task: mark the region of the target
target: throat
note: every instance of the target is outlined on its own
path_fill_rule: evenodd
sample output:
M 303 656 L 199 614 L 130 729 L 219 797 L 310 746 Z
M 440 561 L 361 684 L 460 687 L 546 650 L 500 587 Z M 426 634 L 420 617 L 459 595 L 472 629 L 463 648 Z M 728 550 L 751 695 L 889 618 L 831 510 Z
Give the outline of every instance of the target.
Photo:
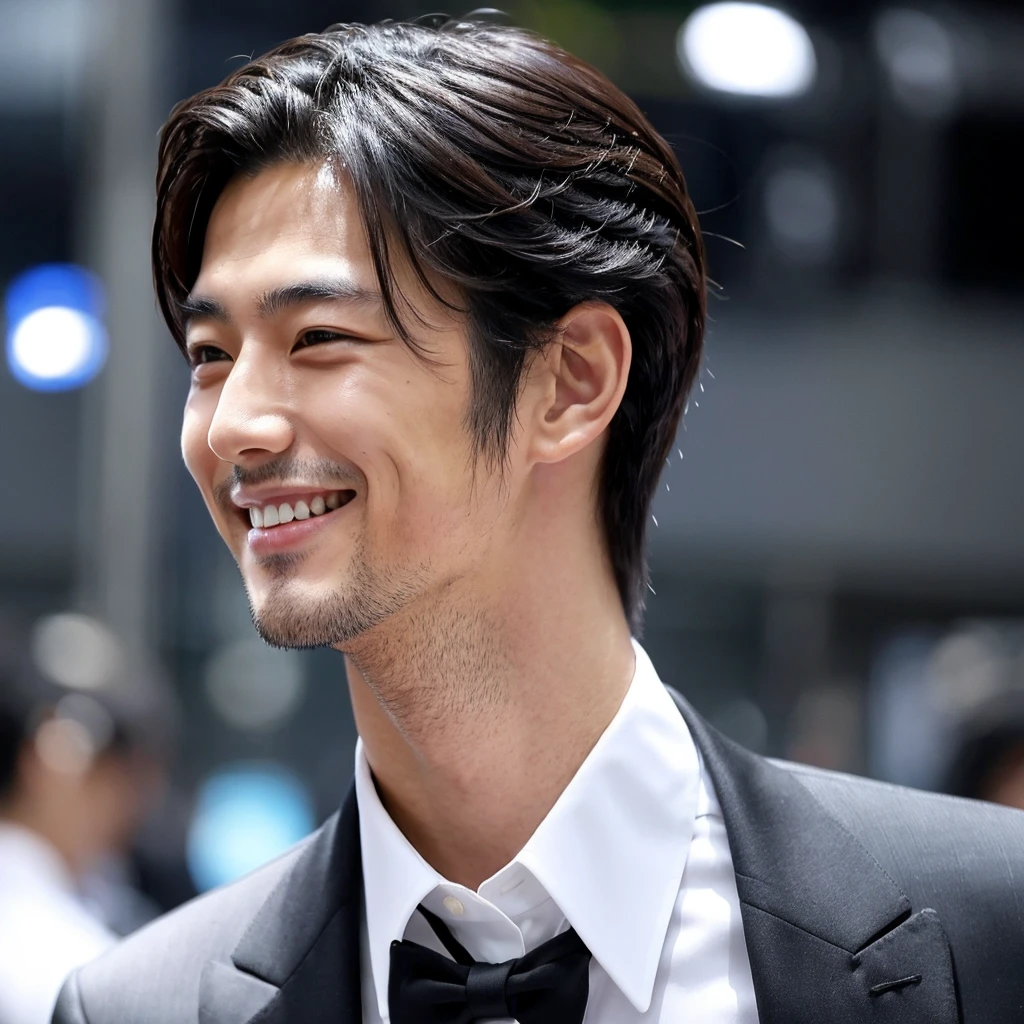
M 381 802 L 397 826 L 425 860 L 446 878 L 475 889 L 514 858 L 537 829 L 618 711 L 633 676 L 634 656 L 629 629 L 617 600 L 613 612 L 574 606 L 559 615 L 528 617 L 495 601 L 492 607 L 479 599 L 459 600 L 457 582 L 443 595 L 402 611 L 346 649 L 346 667 L 356 723 Z
M 370 681 L 349 658 L 348 671 L 357 724 L 378 795 L 385 810 L 418 853 L 445 878 L 474 890 L 514 859 L 545 818 L 615 714 L 631 676 L 631 665 L 624 673 L 624 685 L 613 701 L 568 702 L 551 679 L 538 688 L 524 686 L 514 700 L 505 688 L 509 680 L 482 685 L 477 693 L 415 694 L 385 695 L 379 682 Z M 416 677 L 424 688 L 441 684 Z

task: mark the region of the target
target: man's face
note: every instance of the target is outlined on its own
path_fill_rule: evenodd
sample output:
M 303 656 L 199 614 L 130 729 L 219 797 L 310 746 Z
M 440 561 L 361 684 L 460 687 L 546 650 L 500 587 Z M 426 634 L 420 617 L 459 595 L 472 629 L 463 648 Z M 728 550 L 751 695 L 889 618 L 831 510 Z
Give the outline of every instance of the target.
M 468 352 L 463 325 L 421 288 L 408 268 L 396 268 L 400 291 L 427 320 L 407 319 L 432 363 L 420 360 L 387 324 L 359 214 L 348 186 L 329 166 L 282 164 L 230 183 L 218 200 L 208 226 L 200 272 L 189 300 L 187 343 L 194 370 L 183 419 L 182 446 L 185 459 L 218 529 L 239 564 L 259 631 L 268 641 L 285 646 L 345 644 L 406 607 L 435 599 L 441 590 L 486 565 L 489 540 L 506 504 L 500 482 L 475 460 L 464 420 L 470 399 Z

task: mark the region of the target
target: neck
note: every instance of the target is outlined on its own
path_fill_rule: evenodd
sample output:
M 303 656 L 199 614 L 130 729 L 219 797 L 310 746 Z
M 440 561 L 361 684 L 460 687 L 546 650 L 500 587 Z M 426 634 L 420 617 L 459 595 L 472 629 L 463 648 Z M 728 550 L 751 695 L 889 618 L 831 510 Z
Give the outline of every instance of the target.
M 384 806 L 413 846 L 445 878 L 474 889 L 515 857 L 557 800 L 617 711 L 631 682 L 635 662 L 628 627 L 610 573 L 594 571 L 592 578 L 555 579 L 547 572 L 518 571 L 516 587 L 496 587 L 489 599 L 459 593 L 456 584 L 426 609 L 406 611 L 348 650 L 346 664 L 357 727 Z

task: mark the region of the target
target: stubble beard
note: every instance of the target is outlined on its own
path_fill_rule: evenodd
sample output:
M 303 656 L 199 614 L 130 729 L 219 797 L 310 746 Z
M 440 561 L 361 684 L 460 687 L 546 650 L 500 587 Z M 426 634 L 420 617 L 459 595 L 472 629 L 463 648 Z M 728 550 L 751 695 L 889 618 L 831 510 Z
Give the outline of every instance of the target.
M 485 713 L 490 715 L 509 698 L 505 684 L 511 660 L 500 639 L 500 629 L 486 610 L 474 602 L 452 597 L 453 580 L 439 581 L 428 563 L 376 568 L 358 551 L 354 554 L 345 583 L 331 592 L 313 597 L 294 581 L 301 558 L 279 555 L 261 562 L 262 568 L 276 576 L 258 608 L 249 600 L 253 623 L 261 638 L 271 646 L 288 649 L 334 648 L 351 657 L 374 696 L 406 736 L 433 735 Z
M 257 608 L 248 590 L 251 617 L 257 633 L 270 646 L 286 649 L 310 649 L 331 647 L 343 651 L 401 610 L 421 593 L 427 578 L 426 566 L 402 567 L 379 570 L 370 566 L 361 547 L 354 552 L 346 582 L 330 592 L 315 597 L 303 592 L 302 587 L 295 582 L 295 576 L 304 559 L 300 556 L 278 555 L 262 561 L 261 566 L 274 577 L 266 597 Z

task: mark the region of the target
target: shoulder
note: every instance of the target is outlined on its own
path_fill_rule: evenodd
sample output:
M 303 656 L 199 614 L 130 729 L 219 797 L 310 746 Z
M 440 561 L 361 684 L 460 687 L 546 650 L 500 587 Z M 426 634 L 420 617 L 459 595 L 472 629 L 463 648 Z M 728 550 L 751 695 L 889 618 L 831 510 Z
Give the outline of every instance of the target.
M 227 961 L 259 908 L 309 844 L 311 836 L 274 861 L 238 881 L 197 898 L 144 927 L 71 976 L 62 991 L 53 1020 L 57 1024 L 112 1024 L 130 1021 L 134 1024 L 177 1024 L 195 1019 L 200 977 L 208 960 Z
M 944 852 L 953 847 L 963 850 L 977 846 L 991 850 L 1007 844 L 1024 859 L 1024 812 L 989 803 L 918 790 L 838 772 L 829 771 L 772 759 L 772 764 L 798 779 L 829 810 L 857 832 L 880 841 L 886 839 L 895 845 L 910 834 L 916 835 L 920 853 Z
M 920 791 L 848 775 L 782 762 L 773 762 L 805 786 L 828 813 L 852 833 L 917 906 L 931 906 L 940 911 L 947 926 L 956 930 L 958 921 L 987 919 L 989 932 L 1002 930 L 1018 944 L 1024 921 L 1024 898 L 1019 891 L 1024 872 L 1024 812 L 987 803 Z

